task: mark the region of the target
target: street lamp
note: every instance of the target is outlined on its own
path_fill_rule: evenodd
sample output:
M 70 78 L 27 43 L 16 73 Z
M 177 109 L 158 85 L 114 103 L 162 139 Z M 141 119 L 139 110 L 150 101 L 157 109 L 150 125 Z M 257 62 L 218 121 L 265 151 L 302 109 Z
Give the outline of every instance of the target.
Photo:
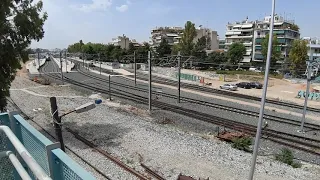
M 259 114 L 259 118 L 257 130 L 256 134 L 254 147 L 253 151 L 253 155 L 251 167 L 248 180 L 252 180 L 254 178 L 253 177 L 255 169 L 256 161 L 259 148 L 261 134 L 262 128 L 264 111 L 266 96 L 268 84 L 268 80 L 269 74 L 272 49 L 273 33 L 274 25 L 275 5 L 275 0 L 272 0 L 272 10 L 270 27 L 268 48 L 266 66 L 265 75 L 264 80 L 263 91 L 261 99 L 261 105 Z
M 65 151 L 65 146 L 63 141 L 62 132 L 61 125 L 62 127 L 61 118 L 69 114 L 74 112 L 77 113 L 82 113 L 90 110 L 94 108 L 95 108 L 95 104 L 99 104 L 103 101 L 101 99 L 95 100 L 95 103 L 90 102 L 82 105 L 70 111 L 59 116 L 58 113 L 58 109 L 56 101 L 56 97 L 51 97 L 50 100 L 52 116 L 53 116 L 54 125 L 56 136 L 61 146 L 61 150 Z

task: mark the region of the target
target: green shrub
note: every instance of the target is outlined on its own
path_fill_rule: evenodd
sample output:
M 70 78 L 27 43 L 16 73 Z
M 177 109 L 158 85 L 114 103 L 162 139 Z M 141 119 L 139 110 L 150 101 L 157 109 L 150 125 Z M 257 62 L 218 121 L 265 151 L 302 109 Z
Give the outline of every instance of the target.
M 252 145 L 252 138 L 250 137 L 243 137 L 239 138 L 236 138 L 232 139 L 232 147 L 237 149 L 242 150 L 246 152 L 251 152 L 250 146 Z
M 298 162 L 293 162 L 293 164 L 291 166 L 294 168 L 301 168 L 302 166 L 302 164 Z
M 276 160 L 277 160 L 284 163 L 289 165 L 293 167 L 294 168 L 300 168 L 302 166 L 301 163 L 297 162 L 294 162 L 294 156 L 292 152 L 292 151 L 287 148 L 283 148 L 279 154 L 275 155 Z

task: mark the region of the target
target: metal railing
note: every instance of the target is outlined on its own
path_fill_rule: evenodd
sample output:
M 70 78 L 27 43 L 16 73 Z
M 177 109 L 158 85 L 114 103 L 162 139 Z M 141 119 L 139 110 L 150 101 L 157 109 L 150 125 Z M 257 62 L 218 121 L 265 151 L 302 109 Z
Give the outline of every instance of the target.
M 21 164 L 31 179 L 38 179 L 69 180 L 80 179 L 91 180 L 95 179 L 91 174 L 86 171 L 76 163 L 60 149 L 60 143 L 53 143 L 22 118 L 21 116 L 14 112 L 10 112 L 8 113 L 0 113 L 0 162 L 4 162 L 2 158 L 9 158 L 12 164 L 4 163 L 0 163 L 0 166 L 7 166 L 0 169 L 6 169 L 6 172 L 1 172 L 1 176 L 0 179 L 29 179 L 24 172 L 20 170 L 19 163 L 15 161 L 18 159 Z M 13 155 L 17 156 L 17 159 L 13 156 Z

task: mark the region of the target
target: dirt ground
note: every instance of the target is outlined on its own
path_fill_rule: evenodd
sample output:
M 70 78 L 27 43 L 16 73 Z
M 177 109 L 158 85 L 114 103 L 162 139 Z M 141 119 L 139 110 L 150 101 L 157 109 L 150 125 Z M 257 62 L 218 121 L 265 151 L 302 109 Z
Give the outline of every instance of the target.
M 26 68 L 26 64 L 27 64 L 33 60 L 30 60 L 24 63 L 21 63 L 21 65 L 22 69 L 18 70 L 16 76 L 27 78 L 28 78 L 28 70 Z
M 288 81 L 282 79 L 270 78 L 269 80 L 267 94 L 267 98 L 271 99 L 275 99 L 277 100 L 293 102 L 302 105 L 304 104 L 304 98 L 297 98 L 298 92 L 301 90 L 306 91 L 306 84 L 294 84 Z M 237 75 L 231 76 L 228 75 L 225 82 L 213 79 L 205 78 L 205 83 L 212 83 L 212 86 L 207 87 L 217 88 L 221 85 L 228 83 L 235 84 L 239 82 L 244 82 L 257 81 L 263 83 L 264 78 L 260 76 L 253 76 L 239 75 L 239 78 Z M 262 93 L 262 89 L 247 89 L 239 88 L 234 92 L 243 94 L 261 97 Z M 183 69 L 183 73 L 194 74 L 194 75 L 203 76 L 205 72 L 194 70 Z M 310 100 L 308 102 L 308 106 L 316 108 L 320 106 L 320 101 Z M 311 85 L 310 88 L 311 92 L 315 90 L 312 88 L 319 88 L 316 86 Z M 188 81 L 183 81 L 186 82 Z

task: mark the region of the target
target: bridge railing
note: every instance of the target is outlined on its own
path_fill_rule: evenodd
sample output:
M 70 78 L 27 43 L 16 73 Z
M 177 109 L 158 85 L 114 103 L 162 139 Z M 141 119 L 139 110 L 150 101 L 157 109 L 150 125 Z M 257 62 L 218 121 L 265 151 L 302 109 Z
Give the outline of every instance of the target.
M 32 126 L 25 120 L 21 116 L 14 112 L 10 112 L 8 113 L 0 113 L 0 125 L 8 126 L 31 155 L 35 160 L 41 167 L 52 179 L 57 180 L 91 180 L 96 179 L 75 162 L 66 154 L 59 148 L 61 144 L 52 142 Z M 17 172 L 8 159 L 0 159 L 0 179 L 21 179 L 17 173 Z M 5 151 L 9 151 L 16 152 L 16 151 L 8 139 L 5 134 L 0 132 L 0 152 Z M 25 162 L 20 158 L 21 163 L 27 171 L 32 179 L 36 179 L 32 172 Z M 19 156 L 17 153 L 16 155 L 19 160 Z

